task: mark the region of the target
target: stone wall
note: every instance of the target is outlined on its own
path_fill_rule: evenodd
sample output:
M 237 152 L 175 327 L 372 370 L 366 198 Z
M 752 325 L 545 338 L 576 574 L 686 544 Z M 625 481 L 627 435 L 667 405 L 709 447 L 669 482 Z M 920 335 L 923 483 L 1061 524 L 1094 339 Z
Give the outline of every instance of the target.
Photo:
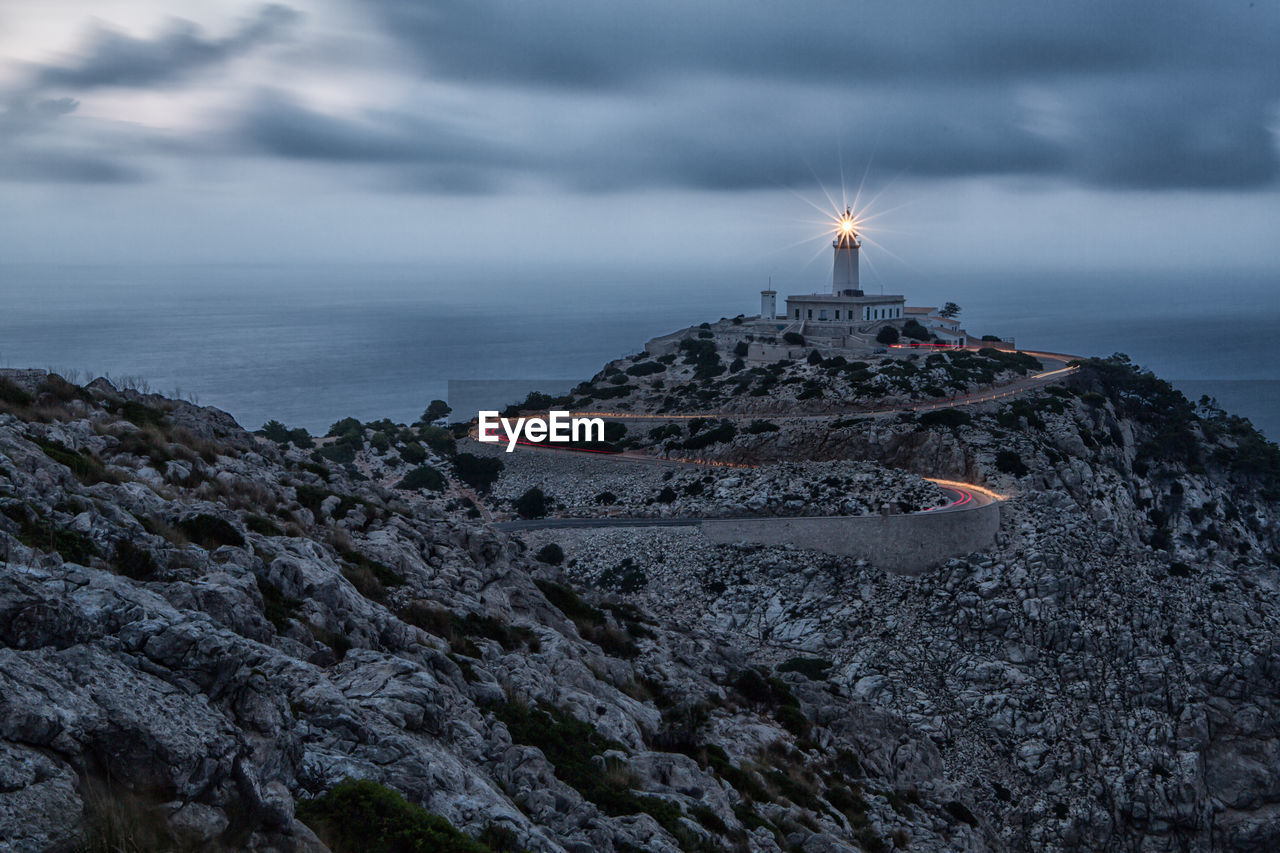
M 789 544 L 826 553 L 866 560 L 883 569 L 901 574 L 917 574 L 949 558 L 983 550 L 991 546 L 999 526 L 999 502 L 994 502 L 964 510 L 915 513 L 906 515 L 837 517 L 708 519 L 701 522 L 700 531 L 712 541 L 723 544 L 741 542 L 766 545 Z

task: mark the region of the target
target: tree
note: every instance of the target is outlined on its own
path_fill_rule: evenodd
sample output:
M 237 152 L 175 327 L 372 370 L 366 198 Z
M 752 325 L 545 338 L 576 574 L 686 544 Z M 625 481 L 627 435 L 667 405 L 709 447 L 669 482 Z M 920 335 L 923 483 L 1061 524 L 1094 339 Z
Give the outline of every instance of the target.
M 543 518 L 547 510 L 545 493 L 537 486 L 530 488 L 515 502 L 514 506 L 518 514 L 525 519 Z
M 480 491 L 486 491 L 497 479 L 503 467 L 502 460 L 494 457 L 481 457 L 468 453 L 457 454 L 454 460 L 456 473 L 459 479 Z
M 899 332 L 895 326 L 884 326 L 879 331 L 876 338 L 877 342 L 884 344 L 895 344 L 899 342 L 900 336 Z
M 422 422 L 431 423 L 451 413 L 452 409 L 445 401 L 437 399 L 430 402 L 422 417 Z
M 948 301 L 940 311 L 938 312 L 940 316 L 950 319 L 953 319 L 961 313 L 962 309 L 958 304 Z

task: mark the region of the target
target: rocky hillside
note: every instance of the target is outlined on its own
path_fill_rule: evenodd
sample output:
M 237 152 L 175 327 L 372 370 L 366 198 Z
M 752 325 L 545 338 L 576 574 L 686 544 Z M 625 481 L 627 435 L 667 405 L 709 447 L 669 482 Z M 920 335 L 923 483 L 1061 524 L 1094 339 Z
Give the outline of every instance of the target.
M 438 426 L 342 421 L 321 441 L 278 425 L 255 437 L 218 411 L 93 383 L 81 389 L 54 377 L 12 374 L 0 387 L 0 849 L 759 851 L 1260 850 L 1280 847 L 1280 626 L 1277 578 L 1280 454 L 1244 421 L 1183 397 L 1118 357 L 1085 363 L 1065 384 L 997 405 L 944 414 L 786 422 L 771 430 L 725 429 L 697 455 L 745 465 L 797 460 L 873 462 L 900 471 L 981 480 L 1009 495 L 995 547 L 909 578 L 882 567 L 792 549 L 710 545 L 693 530 L 554 530 L 510 538 L 486 526 L 486 514 L 510 509 L 501 466 Z M 827 465 L 795 465 L 787 481 L 814 486 Z M 659 455 L 675 437 L 641 434 L 637 445 Z M 563 477 L 558 454 L 540 454 L 548 478 Z M 681 492 L 703 475 L 681 471 Z

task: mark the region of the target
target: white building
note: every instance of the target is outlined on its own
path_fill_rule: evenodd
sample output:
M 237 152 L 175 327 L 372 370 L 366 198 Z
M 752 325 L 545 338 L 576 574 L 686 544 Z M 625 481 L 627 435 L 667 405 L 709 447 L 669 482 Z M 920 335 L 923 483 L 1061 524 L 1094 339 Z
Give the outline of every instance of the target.
M 834 256 L 831 292 L 787 296 L 785 319 L 804 324 L 864 323 L 885 320 L 902 319 L 905 315 L 905 298 L 901 295 L 866 295 L 860 286 L 859 265 L 859 250 L 861 246 L 852 212 L 847 208 L 838 223 L 836 238 L 833 242 Z M 767 305 L 772 308 L 771 290 L 762 293 L 762 309 Z M 767 319 L 771 316 L 762 311 L 762 315 Z

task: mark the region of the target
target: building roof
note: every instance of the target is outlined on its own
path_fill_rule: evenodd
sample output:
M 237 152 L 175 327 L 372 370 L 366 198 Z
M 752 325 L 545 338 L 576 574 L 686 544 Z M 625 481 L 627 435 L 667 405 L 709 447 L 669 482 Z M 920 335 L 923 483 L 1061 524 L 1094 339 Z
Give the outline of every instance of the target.
M 909 314 L 930 314 L 938 309 L 934 307 L 906 306 L 904 310 Z
M 813 294 L 793 294 L 786 297 L 787 301 L 812 302 L 822 302 L 846 304 L 867 304 L 887 302 L 902 302 L 906 299 L 903 295 L 887 294 L 875 295 L 853 296 L 838 295 L 833 293 L 815 293 Z

